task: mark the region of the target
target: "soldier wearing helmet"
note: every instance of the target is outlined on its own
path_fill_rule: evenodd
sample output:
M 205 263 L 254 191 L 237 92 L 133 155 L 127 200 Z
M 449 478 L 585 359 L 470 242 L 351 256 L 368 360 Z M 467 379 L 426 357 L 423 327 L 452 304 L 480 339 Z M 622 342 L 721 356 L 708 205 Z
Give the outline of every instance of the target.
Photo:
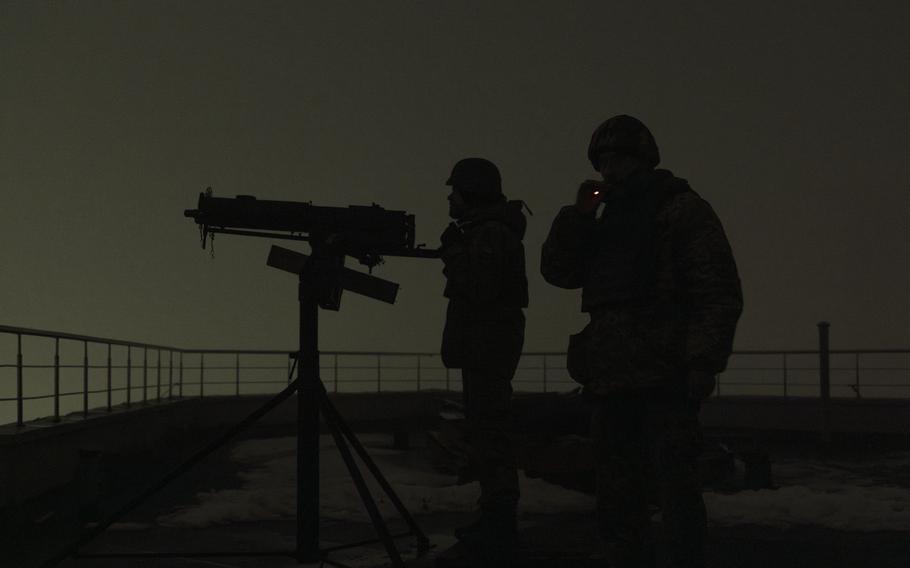
M 653 135 L 639 120 L 623 114 L 606 120 L 594 131 L 588 149 L 588 159 L 604 181 L 585 181 L 577 191 L 575 204 L 560 209 L 542 249 L 541 273 L 548 282 L 561 288 L 582 289 L 582 310 L 590 315 L 590 323 L 570 340 L 567 367 L 593 402 L 591 433 L 595 448 L 598 526 L 610 564 L 616 568 L 654 566 L 649 504 L 654 499 L 662 510 L 668 549 L 673 567 L 703 567 L 706 514 L 696 471 L 701 439 L 698 417 L 699 403 L 715 389 L 715 375 L 725 369 L 742 305 L 741 286 L 732 252 L 721 224 L 710 205 L 690 188 L 688 183 L 664 169 L 655 169 L 661 158 Z
M 447 368 L 461 368 L 467 422 L 470 466 L 480 483 L 480 520 L 456 531 L 456 536 L 488 565 L 499 566 L 508 560 L 517 535 L 516 510 L 519 494 L 515 457 L 510 439 L 512 379 L 522 351 L 525 321 L 523 310 L 528 304 L 523 238 L 526 224 L 521 201 L 508 201 L 502 192 L 499 170 L 492 162 L 481 158 L 466 158 L 456 163 L 447 182 L 450 187 L 449 213 L 453 221 L 441 236 L 441 248 L 446 284 L 444 294 L 448 302 L 441 354 Z

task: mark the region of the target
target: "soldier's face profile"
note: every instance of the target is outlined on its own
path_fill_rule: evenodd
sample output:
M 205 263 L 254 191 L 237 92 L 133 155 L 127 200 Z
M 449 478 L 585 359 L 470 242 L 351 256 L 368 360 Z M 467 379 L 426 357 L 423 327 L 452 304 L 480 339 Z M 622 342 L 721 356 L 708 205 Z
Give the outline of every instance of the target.
M 605 182 L 610 183 L 620 183 L 637 170 L 641 165 L 639 160 L 632 156 L 613 151 L 605 150 L 599 154 L 598 162 L 600 166 L 600 172 Z
M 466 208 L 466 204 L 463 197 L 458 188 L 453 186 L 448 198 L 449 204 L 449 216 L 453 219 L 459 219 L 465 214 Z

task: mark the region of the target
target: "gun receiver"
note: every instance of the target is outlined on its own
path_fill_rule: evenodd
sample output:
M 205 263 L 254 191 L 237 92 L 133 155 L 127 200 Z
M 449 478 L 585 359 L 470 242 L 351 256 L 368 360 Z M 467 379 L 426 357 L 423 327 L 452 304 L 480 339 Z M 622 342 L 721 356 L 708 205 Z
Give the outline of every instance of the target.
M 205 193 L 200 193 L 197 209 L 185 210 L 184 215 L 193 219 L 200 227 L 203 249 L 208 235 L 218 233 L 309 241 L 313 246 L 326 247 L 358 259 L 363 264 L 371 268 L 383 261 L 381 256 L 395 256 L 429 258 L 439 258 L 439 251 L 415 246 L 415 216 L 402 211 L 389 211 L 376 204 L 369 206 L 325 207 L 300 202 L 260 200 L 252 196 L 238 196 L 234 198 L 213 197 L 210 187 Z

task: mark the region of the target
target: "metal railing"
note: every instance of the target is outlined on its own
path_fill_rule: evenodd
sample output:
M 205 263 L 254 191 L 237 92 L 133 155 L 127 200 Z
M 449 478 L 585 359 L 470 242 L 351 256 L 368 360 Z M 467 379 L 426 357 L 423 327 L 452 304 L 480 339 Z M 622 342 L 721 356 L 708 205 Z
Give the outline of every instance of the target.
M 0 326 L 0 424 L 15 421 L 20 427 L 28 420 L 47 418 L 57 423 L 65 416 L 86 418 L 91 411 L 111 412 L 117 406 L 129 407 L 182 397 L 231 396 L 275 393 L 288 382 L 294 350 L 240 350 L 190 349 L 39 330 Z M 461 390 L 460 371 L 445 369 L 438 354 L 422 352 L 380 352 L 328 351 L 320 353 L 320 374 L 330 392 L 380 392 L 434 389 Z M 820 396 L 820 350 L 758 351 L 735 351 L 725 372 L 719 378 L 715 396 Z M 830 350 L 830 394 L 835 397 L 910 398 L 910 350 Z M 561 352 L 524 352 L 513 382 L 516 392 L 565 392 L 578 387 L 565 372 L 565 354 Z M 16 410 L 3 407 L 12 404 Z
M 59 422 L 62 415 L 74 412 L 87 416 L 90 410 L 100 407 L 110 412 L 115 404 L 147 403 L 153 399 L 173 398 L 173 367 L 181 350 L 166 346 L 49 331 L 0 326 L 0 353 L 7 352 L 11 346 L 15 349 L 15 362 L 0 354 L 0 404 L 15 402 L 15 422 L 21 426 L 28 414 L 30 418 L 49 417 Z M 0 423 L 8 422 L 9 412 L 0 405 Z M 10 389 L 10 373 L 15 375 L 15 387 Z M 27 412 L 26 401 L 33 406 L 32 412 Z M 163 372 L 167 376 L 168 386 L 164 385 Z M 150 373 L 155 382 L 149 385 Z M 152 386 L 155 390 L 153 395 L 149 390 Z
M 817 397 L 822 395 L 821 367 L 820 359 L 823 355 L 822 350 L 739 350 L 733 352 L 727 369 L 719 378 L 717 391 L 714 396 L 741 395 L 796 397 Z M 838 349 L 828 351 L 831 396 L 838 398 L 910 398 L 910 349 Z

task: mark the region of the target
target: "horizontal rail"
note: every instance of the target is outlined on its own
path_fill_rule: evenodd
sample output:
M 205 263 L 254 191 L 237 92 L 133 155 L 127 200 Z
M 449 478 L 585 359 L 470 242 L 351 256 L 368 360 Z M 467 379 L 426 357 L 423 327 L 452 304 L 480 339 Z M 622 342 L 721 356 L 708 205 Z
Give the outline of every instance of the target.
M 76 341 L 153 349 L 183 353 L 212 354 L 284 354 L 293 355 L 297 350 L 229 349 L 212 349 L 198 348 L 192 349 L 101 337 L 12 326 L 0 325 L 0 333 L 29 336 L 64 339 Z M 385 356 L 439 356 L 439 353 L 415 351 L 325 351 L 320 354 L 334 354 L 374 356 L 378 354 Z M 735 350 L 733 354 L 752 355 L 796 355 L 800 354 L 815 355 L 819 354 L 819 349 L 807 349 L 805 350 Z M 910 354 L 910 349 L 830 349 L 830 354 Z M 564 356 L 566 352 L 556 351 L 535 351 L 533 355 L 544 356 Z
M 43 337 L 53 339 L 64 339 L 73 341 L 115 345 L 131 347 L 157 349 L 164 351 L 173 351 L 178 352 L 181 350 L 174 347 L 99 337 L 67 333 L 16 327 L 0 325 L 0 333 L 14 334 L 24 336 Z
M 271 392 L 278 385 L 285 385 L 295 350 L 265 349 L 191 349 L 91 336 L 0 325 L 0 333 L 15 336 L 15 355 L 0 353 L 0 424 L 11 419 L 8 403 L 16 403 L 16 423 L 23 426 L 26 413 L 30 419 L 53 416 L 56 422 L 62 414 L 114 408 L 191 396 L 239 396 Z M 419 390 L 429 388 L 461 389 L 460 370 L 444 368 L 439 353 L 415 351 L 321 351 L 320 372 L 327 387 L 338 392 Z M 736 389 L 765 393 L 779 391 L 784 396 L 811 396 L 820 383 L 806 380 L 806 373 L 821 372 L 817 362 L 808 365 L 800 356 L 820 356 L 819 349 L 800 350 L 737 350 L 732 353 L 730 368 L 719 376 L 716 395 L 737 394 Z M 899 398 L 909 398 L 904 389 L 910 389 L 910 361 L 902 367 L 903 356 L 910 355 L 910 349 L 844 349 L 828 351 L 835 366 L 828 366 L 832 378 L 830 385 L 840 397 L 852 390 L 858 399 L 865 388 L 879 395 L 882 388 Z M 514 382 L 520 391 L 565 391 L 577 387 L 565 369 L 565 352 L 556 351 L 524 352 Z M 29 337 L 54 339 L 54 347 L 27 341 Z M 61 342 L 75 342 L 72 351 L 61 352 Z M 895 382 L 888 383 L 881 373 L 895 373 Z M 897 361 L 881 360 L 873 355 L 892 355 Z M 838 357 L 847 355 L 854 359 L 845 365 Z M 103 356 L 95 345 L 108 346 Z M 8 380 L 15 375 L 15 390 Z M 764 357 L 774 357 L 773 363 L 765 362 Z M 53 413 L 48 405 L 53 398 Z

